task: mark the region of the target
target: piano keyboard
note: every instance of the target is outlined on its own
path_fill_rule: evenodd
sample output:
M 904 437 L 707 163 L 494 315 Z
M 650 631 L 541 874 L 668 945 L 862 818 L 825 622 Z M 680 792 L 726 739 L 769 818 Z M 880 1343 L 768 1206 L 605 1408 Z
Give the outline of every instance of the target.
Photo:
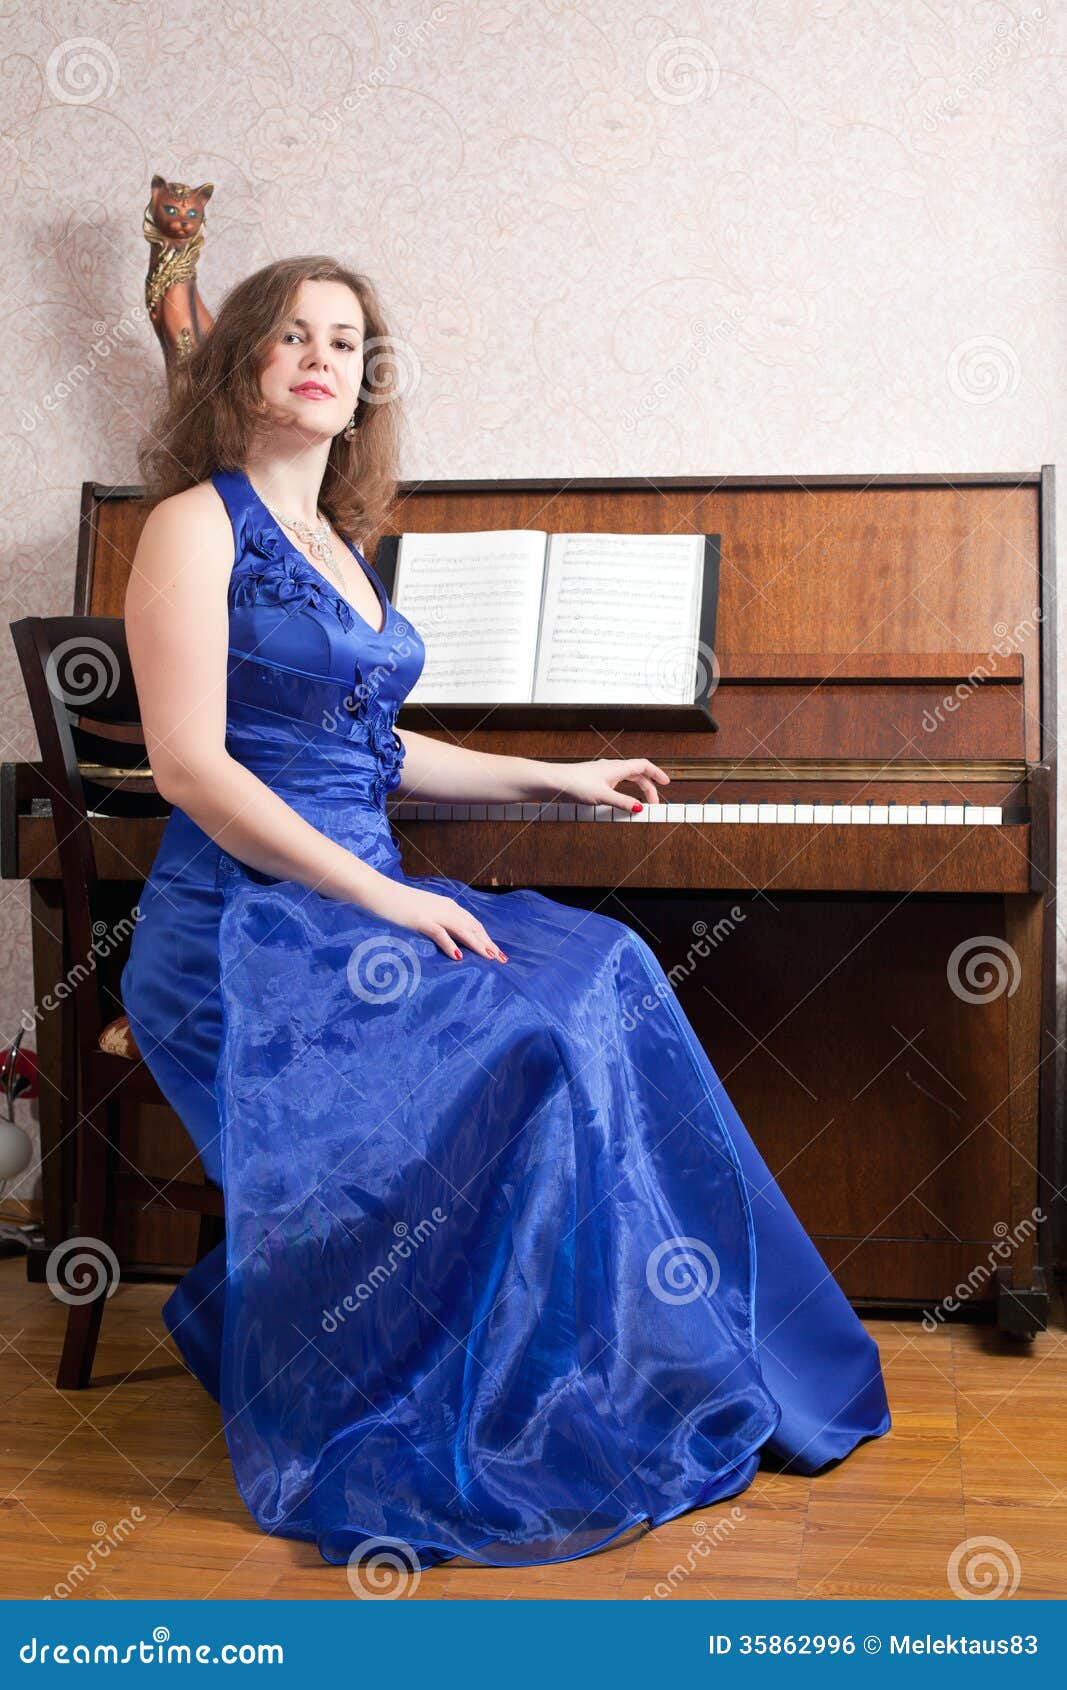
M 1022 817 L 1001 807 L 923 802 L 916 804 L 866 802 L 796 803 L 759 802 L 646 804 L 638 814 L 608 805 L 592 806 L 561 802 L 547 803 L 525 802 L 498 804 L 423 802 L 405 799 L 387 804 L 387 815 L 397 821 L 429 821 L 608 822 L 632 824 L 677 824 L 724 825 L 757 823 L 811 826 L 835 825 L 974 826 L 999 826 Z

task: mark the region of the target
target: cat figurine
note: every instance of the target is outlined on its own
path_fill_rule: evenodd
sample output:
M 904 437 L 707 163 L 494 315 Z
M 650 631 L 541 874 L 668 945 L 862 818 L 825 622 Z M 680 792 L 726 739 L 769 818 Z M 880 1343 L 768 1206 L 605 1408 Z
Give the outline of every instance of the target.
M 144 211 L 143 234 L 152 251 L 145 283 L 145 304 L 162 347 L 168 372 L 187 358 L 193 346 L 205 337 L 214 323 L 197 290 L 196 269 L 204 241 L 204 209 L 214 190 L 210 182 L 194 188 L 153 174 L 150 200 Z

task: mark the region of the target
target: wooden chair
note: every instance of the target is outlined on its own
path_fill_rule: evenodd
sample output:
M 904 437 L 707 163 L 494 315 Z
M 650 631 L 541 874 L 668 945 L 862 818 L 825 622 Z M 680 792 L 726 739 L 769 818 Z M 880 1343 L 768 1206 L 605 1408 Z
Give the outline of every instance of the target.
M 89 1384 L 105 1301 L 116 1281 L 116 1205 L 133 1202 L 200 1213 L 198 1260 L 224 1236 L 223 1194 L 219 1184 L 160 1179 L 118 1157 L 121 1104 L 167 1104 L 135 1043 L 117 991 L 118 956 L 109 958 L 98 937 L 112 925 L 103 920 L 93 815 L 151 814 L 161 803 L 152 782 L 122 618 L 77 615 L 25 618 L 10 624 L 40 745 L 42 774 L 51 800 L 71 961 L 69 983 L 75 1014 L 74 1094 L 65 1101 L 64 1133 L 76 1133 L 78 1247 L 69 1251 L 61 1243 L 51 1254 L 48 1279 L 69 1309 L 57 1383 L 59 1389 L 81 1390 Z M 96 1281 L 86 1295 L 86 1278 Z

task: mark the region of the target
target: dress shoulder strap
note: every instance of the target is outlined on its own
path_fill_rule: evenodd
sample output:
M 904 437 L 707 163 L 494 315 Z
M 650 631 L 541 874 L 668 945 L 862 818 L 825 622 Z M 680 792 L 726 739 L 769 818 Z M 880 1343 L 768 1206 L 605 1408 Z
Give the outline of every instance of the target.
M 246 477 L 240 472 L 221 469 L 216 469 L 209 478 L 223 501 L 230 519 L 235 541 L 235 557 L 241 557 L 245 524 L 244 519 L 249 506 L 249 485 Z

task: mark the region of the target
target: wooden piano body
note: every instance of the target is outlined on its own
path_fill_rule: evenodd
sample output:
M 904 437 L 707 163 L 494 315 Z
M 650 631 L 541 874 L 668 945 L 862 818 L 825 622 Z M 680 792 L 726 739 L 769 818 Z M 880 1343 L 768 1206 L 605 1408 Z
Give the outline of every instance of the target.
M 1055 715 L 1052 467 L 1034 473 L 987 475 L 416 483 L 401 487 L 391 530 L 535 529 L 720 533 L 722 542 L 714 711 L 719 733 L 503 726 L 499 709 L 459 729 L 430 707 L 406 706 L 399 724 L 486 750 L 563 760 L 647 755 L 671 775 L 662 811 L 641 823 L 550 808 L 499 817 L 469 809 L 390 807 L 408 872 L 446 874 L 489 889 L 528 885 L 629 921 L 657 951 L 686 1011 L 776 1178 L 847 1294 L 859 1305 L 925 1309 L 936 1320 L 988 1304 L 1007 1328 L 1027 1334 L 1042 1326 L 1053 1253 L 1051 1192 L 1062 1183 L 1054 1012 Z M 32 882 L 37 999 L 64 972 L 64 940 L 50 818 L 31 765 L 6 765 L 2 779 L 3 875 Z M 143 515 L 139 489 L 85 486 L 74 611 L 121 616 L 126 576 Z M 68 1031 L 60 1018 L 41 1024 L 42 1104 L 47 1244 L 69 1229 L 71 1174 L 58 1099 L 69 1083 Z M 167 806 L 152 815 L 97 820 L 98 861 L 127 912 L 151 863 Z M 130 1221 L 125 1253 L 134 1263 L 179 1268 L 193 1259 L 193 1224 L 152 1210 Z M 166 1174 L 187 1161 L 188 1143 L 171 1117 L 127 1128 L 150 1136 L 157 1168 Z

